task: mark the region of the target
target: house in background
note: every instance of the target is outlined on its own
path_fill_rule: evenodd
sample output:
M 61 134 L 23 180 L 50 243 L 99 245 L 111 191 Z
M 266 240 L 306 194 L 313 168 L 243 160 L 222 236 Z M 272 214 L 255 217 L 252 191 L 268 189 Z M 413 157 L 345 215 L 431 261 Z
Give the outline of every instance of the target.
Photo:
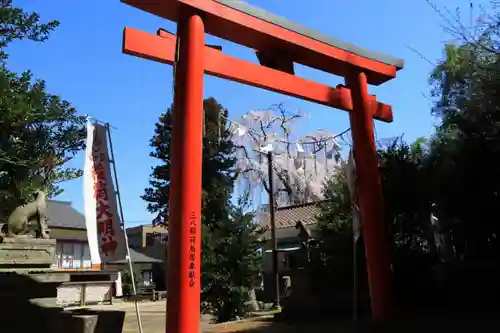
M 167 232 L 166 228 L 162 226 L 144 225 L 139 225 L 141 226 L 132 227 L 125 229 L 128 237 L 129 247 L 137 249 L 154 246 L 158 244 L 162 244 L 165 245 L 167 241 Z
M 47 200 L 47 223 L 50 230 L 50 238 L 56 239 L 56 257 L 53 264 L 53 268 L 57 270 L 63 270 L 69 273 L 71 281 L 63 283 L 58 287 L 57 302 L 63 306 L 92 304 L 112 301 L 114 282 L 117 278 L 117 272 L 102 270 L 100 264 L 93 264 L 91 260 L 87 236 L 85 219 L 84 215 L 71 206 L 70 202 L 51 200 Z
M 81 286 L 75 287 L 76 282 L 83 284 L 91 282 L 95 284 L 99 281 L 106 285 L 111 281 L 116 280 L 117 272 L 129 268 L 127 259 L 104 265 L 98 264 L 92 264 L 91 260 L 86 228 L 85 216 L 71 206 L 71 202 L 48 200 L 47 205 L 48 224 L 51 238 L 56 240 L 56 259 L 52 268 L 71 272 L 71 283 L 62 285 L 61 289 L 65 290 L 70 299 L 62 302 L 69 304 L 75 303 L 76 294 Z M 139 226 L 126 229 L 129 240 L 130 254 L 139 284 L 145 286 L 155 283 L 158 290 L 165 290 L 164 262 L 166 257 L 166 231 L 165 227 Z M 110 297 L 106 295 L 100 298 L 106 299 Z
M 128 228 L 126 230 L 130 248 L 136 252 L 141 254 L 146 257 L 154 259 L 158 261 L 151 265 L 152 271 L 152 278 L 158 290 L 166 290 L 166 267 L 167 249 L 168 233 L 166 227 L 162 226 L 144 225 Z M 134 259 L 132 255 L 130 256 Z
M 144 225 L 128 228 L 126 230 L 129 243 L 129 247 L 147 256 L 166 262 L 168 234 L 166 227 L 162 226 Z
M 148 287 L 154 285 L 159 290 L 164 290 L 165 287 L 161 280 L 159 282 L 156 273 L 163 263 L 161 260 L 150 257 L 131 248 L 129 251 L 134 271 L 139 287 Z M 128 259 L 124 259 L 112 262 L 105 265 L 106 269 L 117 271 L 129 270 L 129 264 Z
M 74 270 L 100 270 L 100 264 L 93 265 L 91 261 L 89 247 L 87 239 L 86 225 L 84 215 L 71 206 L 71 202 L 62 201 L 48 200 L 47 204 L 48 224 L 50 231 L 50 238 L 56 239 L 56 258 L 53 267 L 57 269 Z
M 296 227 L 298 222 L 302 222 L 312 233 L 313 238 L 315 232 L 317 223 L 316 218 L 319 213 L 319 209 L 316 202 L 287 206 L 277 208 L 275 214 L 276 234 L 278 253 L 278 272 L 280 277 L 289 276 L 291 270 L 295 267 L 297 259 L 297 251 L 302 248 L 302 240 L 299 236 L 300 232 Z M 270 215 L 267 212 L 260 220 L 259 224 L 267 228 L 265 235 L 266 242 L 264 248 L 264 265 L 263 269 L 264 291 L 265 297 L 272 300 L 274 293 L 274 282 L 272 259 L 272 248 Z M 285 289 L 282 285 L 280 289 Z

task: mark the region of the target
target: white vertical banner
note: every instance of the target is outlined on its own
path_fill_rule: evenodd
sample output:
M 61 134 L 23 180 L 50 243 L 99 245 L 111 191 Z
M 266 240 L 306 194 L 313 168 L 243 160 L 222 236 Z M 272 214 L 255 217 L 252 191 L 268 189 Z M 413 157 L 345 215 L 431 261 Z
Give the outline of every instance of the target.
M 93 124 L 89 121 L 87 125 L 87 134 L 84 171 L 84 209 L 91 260 L 93 264 L 107 263 L 113 261 L 125 259 L 127 256 L 125 237 L 117 207 L 116 194 L 114 187 L 111 173 L 107 139 L 107 131 L 106 127 L 98 124 Z
M 357 179 L 357 174 L 355 161 L 353 152 L 354 151 L 350 150 L 348 158 L 347 167 L 347 181 L 350 194 L 350 198 L 353 214 L 353 229 L 354 241 L 357 241 L 361 235 L 361 231 L 362 225 L 360 213 L 359 208 L 358 194 Z

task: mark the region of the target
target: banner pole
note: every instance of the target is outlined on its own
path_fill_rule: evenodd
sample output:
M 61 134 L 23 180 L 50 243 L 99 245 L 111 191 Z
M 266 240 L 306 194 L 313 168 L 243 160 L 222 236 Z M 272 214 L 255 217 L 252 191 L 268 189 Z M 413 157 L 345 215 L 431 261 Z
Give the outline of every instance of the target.
M 128 241 L 128 236 L 126 232 L 123 210 L 121 200 L 115 161 L 114 152 L 111 138 L 110 125 L 109 123 L 105 123 L 105 126 L 108 137 L 111 159 L 110 163 L 113 168 L 114 179 L 116 188 L 116 193 L 118 204 L 119 211 L 121 219 L 122 226 L 124 233 L 125 242 L 127 257 L 129 267 L 130 275 L 132 282 L 132 286 L 134 298 L 134 302 L 137 320 L 139 331 L 139 333 L 143 333 L 142 323 L 141 318 L 139 307 L 137 299 L 137 292 L 133 267 L 132 259 L 131 259 Z

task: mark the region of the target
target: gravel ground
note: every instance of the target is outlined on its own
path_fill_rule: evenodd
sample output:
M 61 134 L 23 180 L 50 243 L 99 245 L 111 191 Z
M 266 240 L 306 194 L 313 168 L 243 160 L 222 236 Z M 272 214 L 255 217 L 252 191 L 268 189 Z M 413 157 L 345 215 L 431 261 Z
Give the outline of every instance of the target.
M 138 302 L 141 316 L 141 320 L 144 333 L 164 333 L 165 327 L 166 301 L 160 301 L 156 302 Z M 139 332 L 134 303 L 130 302 L 119 302 L 112 305 L 106 305 L 108 304 L 90 306 L 84 307 L 87 309 L 102 311 L 109 311 L 118 310 L 126 312 L 123 333 L 135 333 Z M 203 332 L 207 327 L 211 326 L 210 321 L 210 317 L 202 315 L 200 328 Z
M 284 326 L 280 324 L 276 325 L 269 322 L 269 316 L 234 322 L 219 324 L 210 324 L 211 317 L 202 315 L 200 325 L 200 332 L 205 333 L 218 333 L 239 332 L 258 333 L 275 332 L 292 333 L 296 331 L 290 331 L 288 325 Z M 165 329 L 166 301 L 160 301 L 158 302 L 138 302 L 141 315 L 141 320 L 144 333 L 164 333 Z M 126 311 L 125 320 L 122 333 L 138 333 L 138 326 L 134 303 L 124 302 L 118 302 L 112 305 L 97 305 L 84 307 L 87 309 L 101 311 L 113 311 L 113 310 Z M 278 331 L 275 329 L 281 329 Z
M 281 322 L 274 322 L 271 315 L 263 317 L 253 318 L 234 322 L 219 324 L 209 324 L 210 317 L 202 315 L 200 329 L 201 333 L 227 333 L 231 332 L 240 333 L 323 333 L 330 332 L 341 333 L 354 332 L 352 321 L 348 319 L 341 320 L 333 319 L 328 322 L 291 323 Z M 390 325 L 376 331 L 386 333 L 399 332 L 411 333 L 457 331 L 469 332 L 476 331 L 480 332 L 490 330 L 494 327 L 500 327 L 500 313 L 490 312 L 492 313 L 466 313 L 458 315 L 440 316 L 424 316 L 401 318 Z M 164 333 L 165 329 L 166 302 L 139 302 L 144 333 Z M 93 310 L 120 310 L 126 313 L 124 326 L 122 333 L 137 333 L 138 329 L 134 303 L 117 303 L 113 305 L 102 305 L 86 307 Z M 359 325 L 357 332 L 371 332 L 363 325 Z

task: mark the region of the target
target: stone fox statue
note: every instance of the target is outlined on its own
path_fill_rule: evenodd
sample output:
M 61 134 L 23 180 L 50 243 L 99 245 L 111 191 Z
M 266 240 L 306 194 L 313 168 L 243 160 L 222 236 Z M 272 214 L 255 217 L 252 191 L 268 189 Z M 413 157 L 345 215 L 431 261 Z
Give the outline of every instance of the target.
M 37 191 L 35 200 L 24 205 L 17 207 L 10 215 L 6 224 L 3 225 L 1 229 L 2 236 L 7 237 L 13 237 L 28 234 L 28 222 L 36 217 L 38 226 L 37 238 L 49 238 L 47 225 L 46 204 L 46 196 L 44 192 L 39 190 Z

